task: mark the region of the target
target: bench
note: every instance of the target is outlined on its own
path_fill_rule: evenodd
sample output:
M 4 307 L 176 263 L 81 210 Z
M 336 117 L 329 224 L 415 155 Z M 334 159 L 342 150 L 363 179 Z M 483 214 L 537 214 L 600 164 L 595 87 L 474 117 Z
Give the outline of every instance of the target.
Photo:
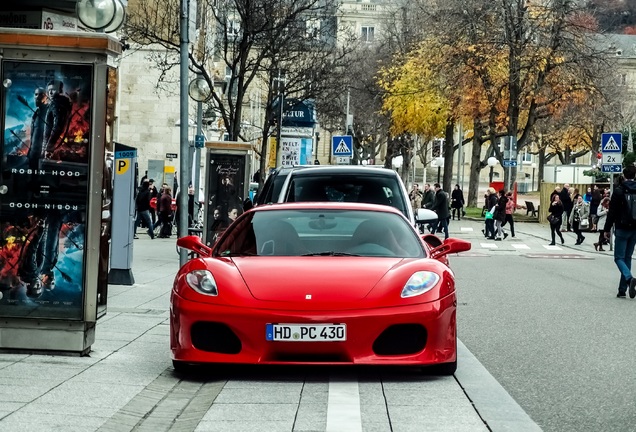
M 530 214 L 534 217 L 537 217 L 538 209 L 537 207 L 536 210 L 533 203 L 529 201 L 525 201 L 526 211 L 527 209 L 526 216 Z

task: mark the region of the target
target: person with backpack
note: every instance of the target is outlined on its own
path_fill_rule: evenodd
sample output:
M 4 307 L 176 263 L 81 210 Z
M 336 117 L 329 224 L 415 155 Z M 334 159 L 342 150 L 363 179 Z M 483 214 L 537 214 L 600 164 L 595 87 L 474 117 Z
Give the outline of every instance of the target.
M 617 298 L 625 298 L 627 290 L 631 299 L 636 298 L 636 280 L 633 276 L 631 270 L 632 257 L 636 243 L 636 180 L 636 167 L 632 165 L 624 168 L 623 173 L 624 180 L 614 190 L 611 196 L 607 218 L 603 230 L 606 238 L 610 238 L 612 227 L 615 227 L 614 260 L 621 274 L 618 289 Z

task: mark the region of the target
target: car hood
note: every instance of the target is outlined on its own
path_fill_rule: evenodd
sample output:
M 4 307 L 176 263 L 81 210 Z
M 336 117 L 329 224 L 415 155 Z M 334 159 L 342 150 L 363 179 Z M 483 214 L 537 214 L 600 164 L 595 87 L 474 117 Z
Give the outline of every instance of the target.
M 403 260 L 401 258 L 335 257 L 250 257 L 234 259 L 234 262 L 252 295 L 257 299 L 264 301 L 303 302 L 310 300 L 315 303 L 330 302 L 339 303 L 364 299 L 367 295 L 386 273 Z

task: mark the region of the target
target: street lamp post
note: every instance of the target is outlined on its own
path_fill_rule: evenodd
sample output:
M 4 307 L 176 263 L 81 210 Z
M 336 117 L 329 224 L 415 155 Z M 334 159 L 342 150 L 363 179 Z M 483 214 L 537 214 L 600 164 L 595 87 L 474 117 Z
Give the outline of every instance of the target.
M 279 109 L 277 122 L 276 141 L 276 165 L 279 166 L 282 164 L 281 151 L 281 145 L 282 125 L 284 114 L 284 102 L 285 80 L 285 73 L 282 69 L 278 69 L 278 75 L 276 79 L 276 89 L 278 93 L 279 103 Z
M 441 169 L 444 165 L 444 158 L 442 157 L 438 157 L 434 159 L 436 165 L 438 169 L 437 174 L 437 183 L 440 183 L 441 177 Z
M 210 99 L 212 95 L 210 87 L 207 81 L 198 73 L 196 80 L 195 78 L 188 86 L 188 93 L 190 97 L 197 102 L 197 111 L 196 134 L 197 138 L 203 135 L 202 128 L 203 111 L 202 104 Z M 196 211 L 193 215 L 193 219 L 197 217 L 200 204 L 199 202 L 200 174 L 201 147 L 195 144 L 194 155 L 194 171 L 193 175 L 194 201 L 196 207 Z
M 184 182 L 187 186 L 188 158 L 189 151 L 188 128 L 188 82 L 189 52 L 189 4 L 188 0 L 181 0 L 180 5 L 180 151 L 181 155 L 180 164 L 180 184 L 183 189 Z M 188 215 L 187 211 L 181 211 L 179 215 L 178 225 L 181 235 L 187 234 L 188 224 Z M 187 210 L 188 196 L 182 193 L 179 197 L 178 207 Z M 182 248 L 179 254 L 179 260 L 181 267 L 188 261 L 187 250 Z
M 536 190 L 535 189 L 535 170 L 537 165 L 534 162 L 531 164 L 532 168 L 532 191 Z
M 487 163 L 490 168 L 489 177 L 489 186 L 491 182 L 492 184 L 493 178 L 493 171 L 494 167 L 498 162 L 497 158 L 493 156 L 492 156 L 487 159 Z

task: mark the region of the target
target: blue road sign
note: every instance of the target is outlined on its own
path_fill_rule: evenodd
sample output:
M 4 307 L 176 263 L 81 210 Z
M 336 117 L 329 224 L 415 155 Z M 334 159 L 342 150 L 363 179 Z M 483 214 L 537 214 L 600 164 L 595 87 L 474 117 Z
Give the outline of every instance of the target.
M 605 164 L 603 165 L 602 166 L 602 172 L 609 173 L 621 173 L 622 171 L 622 164 Z
M 203 148 L 205 145 L 205 136 L 203 135 L 197 135 L 199 134 L 195 135 L 195 147 L 198 148 Z
M 504 159 L 502 165 L 507 168 L 508 167 L 516 167 L 518 164 L 516 160 L 510 160 Z
M 348 135 L 342 136 L 332 136 L 332 154 L 335 156 L 353 156 L 353 141 L 352 136 Z
M 601 139 L 601 153 L 622 153 L 622 133 L 603 133 Z M 615 172 L 613 171 L 603 171 L 606 172 Z

